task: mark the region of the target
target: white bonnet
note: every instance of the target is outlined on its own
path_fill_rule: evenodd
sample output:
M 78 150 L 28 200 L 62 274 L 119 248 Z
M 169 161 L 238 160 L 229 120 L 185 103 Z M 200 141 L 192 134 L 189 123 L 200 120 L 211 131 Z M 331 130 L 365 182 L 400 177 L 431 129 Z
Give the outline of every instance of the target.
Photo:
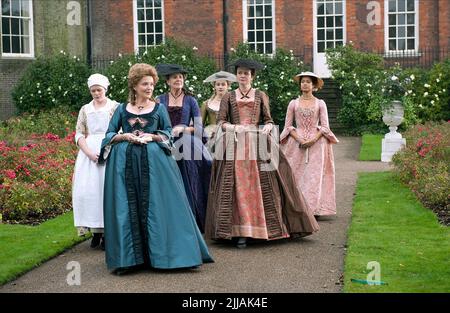
M 97 74 L 92 74 L 88 79 L 88 87 L 90 88 L 95 85 L 98 85 L 104 88 L 107 90 L 109 85 L 110 85 L 108 78 L 106 76 L 96 73 Z

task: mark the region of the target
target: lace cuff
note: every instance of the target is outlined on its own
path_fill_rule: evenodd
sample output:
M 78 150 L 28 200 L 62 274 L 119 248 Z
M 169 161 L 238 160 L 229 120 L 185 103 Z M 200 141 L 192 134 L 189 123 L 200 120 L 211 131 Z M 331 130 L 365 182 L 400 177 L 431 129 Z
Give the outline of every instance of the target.
M 332 131 L 329 128 L 321 126 L 317 126 L 317 129 L 322 133 L 325 138 L 327 138 L 330 143 L 335 144 L 339 142 L 339 141 Z
M 280 137 L 280 143 L 285 143 L 287 140 L 291 132 L 291 131 L 297 129 L 293 126 L 288 126 L 290 127 L 285 128 L 281 134 Z

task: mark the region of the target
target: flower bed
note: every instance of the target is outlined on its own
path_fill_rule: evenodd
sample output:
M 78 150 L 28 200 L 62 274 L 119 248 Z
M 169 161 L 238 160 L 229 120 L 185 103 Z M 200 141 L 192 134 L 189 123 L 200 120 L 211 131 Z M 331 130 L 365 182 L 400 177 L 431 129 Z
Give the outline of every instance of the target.
M 74 125 L 76 117 L 71 114 L 54 112 L 50 112 L 37 115 L 28 115 L 24 117 L 16 117 L 4 122 L 4 126 L 0 128 L 0 183 L 0 220 L 10 223 L 36 224 L 72 209 L 71 198 L 72 176 L 77 150 L 74 140 Z M 47 133 L 37 133 L 38 129 Z M 51 129 L 58 133 L 50 132 Z
M 450 177 L 449 173 L 450 155 L 450 122 L 436 123 L 429 122 L 423 125 L 417 125 L 404 133 L 407 143 L 407 147 L 393 157 L 393 162 L 395 166 L 395 170 L 401 181 L 409 186 L 415 193 L 424 205 L 433 210 L 438 216 L 441 222 L 447 225 L 450 224 Z

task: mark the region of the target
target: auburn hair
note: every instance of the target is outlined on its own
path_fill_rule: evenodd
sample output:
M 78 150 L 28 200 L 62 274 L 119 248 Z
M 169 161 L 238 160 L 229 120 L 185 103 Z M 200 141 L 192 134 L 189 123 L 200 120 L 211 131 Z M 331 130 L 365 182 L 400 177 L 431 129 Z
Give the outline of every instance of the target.
M 158 75 L 156 69 L 151 65 L 144 63 L 135 63 L 130 69 L 128 75 L 128 85 L 129 93 L 128 100 L 134 107 L 136 100 L 136 92 L 133 87 L 136 87 L 143 77 L 147 76 L 151 76 L 153 78 L 155 87 L 158 80 Z M 152 101 L 156 101 L 155 100 L 152 95 Z

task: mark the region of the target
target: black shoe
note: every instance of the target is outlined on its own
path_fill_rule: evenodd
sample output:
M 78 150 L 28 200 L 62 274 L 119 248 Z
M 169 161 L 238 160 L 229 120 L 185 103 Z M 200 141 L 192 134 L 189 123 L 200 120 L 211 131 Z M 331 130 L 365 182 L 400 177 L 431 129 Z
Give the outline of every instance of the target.
M 246 248 L 247 244 L 246 243 L 247 240 L 246 237 L 240 237 L 237 242 L 236 247 L 239 248 Z
M 101 240 L 100 246 L 101 250 L 105 251 L 105 240 L 104 235 Z
M 148 268 L 147 264 L 144 263 L 136 265 L 127 267 L 116 268 L 116 269 L 112 271 L 112 274 L 119 276 L 135 273 L 136 272 Z
M 123 267 L 125 268 L 118 268 L 112 271 L 112 274 L 114 274 L 118 276 L 121 276 L 132 272 L 132 268 L 128 267 Z
M 291 233 L 290 236 L 290 238 L 296 240 L 294 239 L 299 239 L 303 237 L 305 237 L 300 233 Z
M 94 233 L 92 238 L 90 246 L 91 248 L 95 248 L 99 246 L 101 238 L 101 234 L 99 233 Z

